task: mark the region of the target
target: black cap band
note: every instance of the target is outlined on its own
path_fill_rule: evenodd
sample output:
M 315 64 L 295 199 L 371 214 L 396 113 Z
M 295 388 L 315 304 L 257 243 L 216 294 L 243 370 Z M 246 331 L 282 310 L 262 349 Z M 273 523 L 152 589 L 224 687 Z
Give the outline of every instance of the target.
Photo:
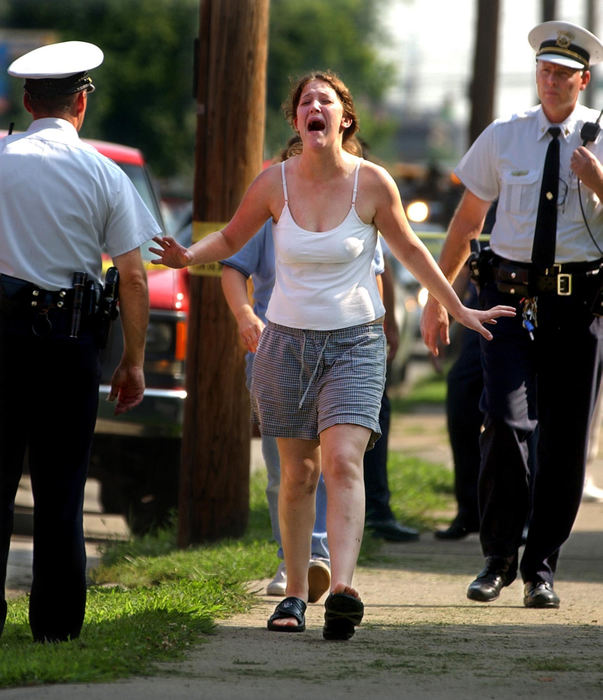
M 81 72 L 65 78 L 52 79 L 48 78 L 36 79 L 26 79 L 24 89 L 33 96 L 44 97 L 50 97 L 74 94 L 83 90 L 92 91 L 95 89 L 91 79 L 87 72 Z
M 586 50 L 574 44 L 569 43 L 563 46 L 559 44 L 558 40 L 548 40 L 541 43 L 541 44 L 536 56 L 553 53 L 573 59 L 581 63 L 585 68 L 589 68 L 590 55 Z

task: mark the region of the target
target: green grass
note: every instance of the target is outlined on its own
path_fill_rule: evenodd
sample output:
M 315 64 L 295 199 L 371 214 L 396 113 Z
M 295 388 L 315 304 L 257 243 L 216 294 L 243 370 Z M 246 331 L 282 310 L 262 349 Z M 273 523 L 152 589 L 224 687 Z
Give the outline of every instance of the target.
M 107 550 L 107 564 L 94 571 L 94 583 L 89 589 L 84 629 L 79 639 L 60 645 L 36 645 L 32 643 L 27 617 L 27 598 L 10 601 L 6 627 L 0 642 L 0 687 L 41 683 L 104 681 L 135 674 L 153 674 L 157 662 L 180 659 L 188 646 L 199 643 L 213 628 L 216 620 L 249 609 L 254 596 L 246 588 L 246 581 L 267 577 L 277 564 L 274 546 L 267 540 L 242 539 L 190 550 L 173 549 L 165 554 L 167 536 L 163 533 L 159 548 L 164 553 L 154 556 L 148 553 L 152 548 L 152 538 L 117 544 Z
M 388 463 L 388 478 L 391 495 L 390 504 L 397 517 L 405 524 L 424 530 L 431 530 L 439 521 L 435 514 L 454 508 L 453 473 L 443 465 L 433 464 L 415 457 L 406 457 L 400 452 L 390 452 Z
M 0 688 L 46 683 L 109 681 L 122 677 L 156 672 L 158 662 L 179 660 L 189 646 L 201 643 L 212 631 L 216 621 L 251 607 L 255 596 L 247 589 L 246 582 L 271 576 L 277 564 L 276 549 L 270 539 L 269 522 L 261 478 L 254 478 L 252 486 L 252 508 L 248 533 L 241 540 L 225 540 L 212 545 L 184 550 L 177 549 L 174 527 L 151 536 L 107 544 L 103 556 L 103 564 L 92 572 L 93 582 L 89 588 L 84 627 L 80 638 L 71 642 L 54 645 L 37 645 L 32 642 L 28 621 L 28 602 L 26 596 L 10 602 L 5 630 L 0 640 Z
M 426 375 L 419 379 L 408 395 L 400 396 L 390 396 L 392 411 L 403 413 L 410 413 L 414 411 L 423 410 L 431 406 L 443 406 L 446 396 L 446 384 L 445 373 L 438 373 L 434 372 Z
M 246 536 L 237 540 L 225 540 L 211 545 L 183 550 L 176 548 L 175 526 L 153 535 L 105 545 L 101 566 L 92 572 L 93 582 L 89 589 L 84 628 L 80 639 L 57 645 L 33 645 L 27 619 L 27 597 L 10 601 L 6 626 L 0 641 L 0 688 L 48 683 L 108 681 L 133 675 L 156 673 L 159 662 L 179 660 L 189 647 L 203 642 L 212 631 L 216 621 L 252 607 L 254 597 L 247 587 L 247 582 L 271 576 L 277 564 L 276 549 L 272 541 L 265 495 L 265 472 L 253 475 L 250 486 L 250 517 Z M 403 523 L 425 530 L 432 528 L 435 521 L 433 513 L 452 506 L 452 474 L 446 468 L 392 452 L 389 461 L 389 479 L 392 509 Z M 380 541 L 366 536 L 359 561 L 367 566 L 379 561 Z M 429 381 L 418 387 L 418 396 L 434 395 L 435 382 Z
M 63 644 L 33 645 L 27 621 L 27 607 L 25 598 L 12 603 L 1 645 L 0 677 L 2 687 L 19 686 L 43 683 L 104 681 L 139 673 L 151 673 L 155 661 L 179 658 L 186 647 L 199 641 L 201 635 L 211 632 L 214 618 L 224 613 L 224 605 L 231 601 L 240 610 L 243 598 L 236 588 L 228 589 L 214 583 L 183 581 L 176 585 L 161 585 L 146 589 L 92 588 L 89 595 L 84 632 L 79 639 Z

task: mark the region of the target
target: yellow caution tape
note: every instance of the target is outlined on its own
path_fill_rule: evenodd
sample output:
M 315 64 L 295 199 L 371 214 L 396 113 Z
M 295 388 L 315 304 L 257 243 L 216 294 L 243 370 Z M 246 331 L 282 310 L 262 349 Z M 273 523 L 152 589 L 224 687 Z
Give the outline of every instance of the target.
M 192 230 L 192 239 L 193 243 L 198 241 L 212 233 L 220 230 L 226 226 L 226 222 L 215 222 L 193 221 Z M 203 263 L 190 266 L 189 269 L 190 274 L 201 276 L 217 277 L 221 276 L 222 266 L 219 262 L 213 262 L 209 263 Z
M 215 222 L 193 221 L 192 228 L 192 241 L 197 242 L 211 233 L 222 230 L 227 224 L 227 222 Z

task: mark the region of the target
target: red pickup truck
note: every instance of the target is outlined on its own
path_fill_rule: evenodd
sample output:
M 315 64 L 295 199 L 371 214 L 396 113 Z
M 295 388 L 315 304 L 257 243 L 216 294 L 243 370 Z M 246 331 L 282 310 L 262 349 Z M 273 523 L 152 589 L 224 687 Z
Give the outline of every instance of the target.
M 101 502 L 105 511 L 123 514 L 132 531 L 139 534 L 154 526 L 164 524 L 177 504 L 180 447 L 185 389 L 186 320 L 189 302 L 187 271 L 156 267 L 149 264 L 147 268 L 150 303 L 150 315 L 146 343 L 144 372 L 147 387 L 142 403 L 127 414 L 117 417 L 113 415 L 114 404 L 107 401 L 111 376 L 123 351 L 120 323 L 114 323 L 103 357 L 99 408 L 89 472 L 90 476 L 99 480 Z M 136 149 L 111 143 L 89 140 L 91 144 L 121 167 L 133 182 L 149 209 L 163 226 L 161 211 L 142 153 Z M 143 257 L 148 261 L 153 256 L 148 253 L 148 246 L 142 246 Z

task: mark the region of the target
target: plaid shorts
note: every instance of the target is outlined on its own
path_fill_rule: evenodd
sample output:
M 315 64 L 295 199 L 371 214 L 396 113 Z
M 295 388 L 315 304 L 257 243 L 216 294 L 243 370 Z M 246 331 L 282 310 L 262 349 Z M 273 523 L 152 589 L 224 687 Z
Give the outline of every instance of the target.
M 259 419 L 261 433 L 268 436 L 307 439 L 316 439 L 323 430 L 336 424 L 350 424 L 363 426 L 372 431 L 368 450 L 381 434 L 378 420 L 385 383 L 386 343 L 382 323 L 376 322 L 330 331 L 316 331 L 291 328 L 269 322 L 262 333 L 254 362 L 251 389 L 252 400 Z

